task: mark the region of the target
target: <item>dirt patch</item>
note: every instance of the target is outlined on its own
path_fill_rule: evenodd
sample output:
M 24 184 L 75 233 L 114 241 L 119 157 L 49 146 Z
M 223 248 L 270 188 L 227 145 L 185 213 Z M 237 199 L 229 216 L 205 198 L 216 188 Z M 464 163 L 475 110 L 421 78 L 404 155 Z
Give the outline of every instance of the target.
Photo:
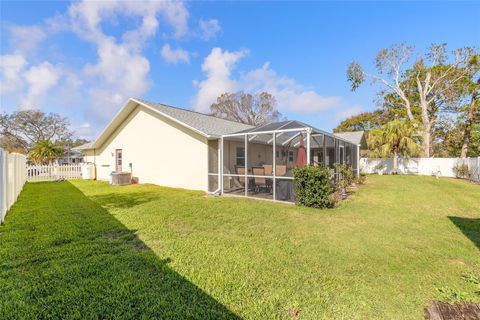
M 433 301 L 429 307 L 425 308 L 425 319 L 430 320 L 471 320 L 480 319 L 480 303 L 458 303 L 450 304 L 437 301 Z

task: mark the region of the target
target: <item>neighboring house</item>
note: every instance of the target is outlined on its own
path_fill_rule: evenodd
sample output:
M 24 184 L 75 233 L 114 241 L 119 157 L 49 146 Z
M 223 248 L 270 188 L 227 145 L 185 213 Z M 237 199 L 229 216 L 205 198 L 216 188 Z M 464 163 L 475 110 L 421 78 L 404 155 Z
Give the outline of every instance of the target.
M 307 163 L 332 165 L 337 162 L 351 164 L 358 173 L 358 145 L 348 140 L 320 130 L 297 121 L 286 121 L 255 128 L 249 125 L 235 122 L 200 113 L 138 99 L 130 99 L 93 143 L 74 148 L 85 153 L 84 161 L 95 164 L 97 179 L 108 180 L 111 172 L 129 171 L 141 183 L 151 183 L 165 186 L 214 192 L 224 194 L 228 193 L 291 201 L 293 197 L 293 185 L 292 169 L 300 161 Z
M 79 164 L 83 162 L 84 158 L 84 153 L 78 150 L 68 150 L 70 151 L 65 151 L 62 157 L 60 157 L 55 160 L 58 165 L 64 165 Z
M 351 132 L 344 132 L 334 133 L 335 136 L 348 140 L 355 144 L 360 146 L 360 155 L 365 157 L 368 151 L 368 147 L 365 134 L 365 131 L 353 131 Z

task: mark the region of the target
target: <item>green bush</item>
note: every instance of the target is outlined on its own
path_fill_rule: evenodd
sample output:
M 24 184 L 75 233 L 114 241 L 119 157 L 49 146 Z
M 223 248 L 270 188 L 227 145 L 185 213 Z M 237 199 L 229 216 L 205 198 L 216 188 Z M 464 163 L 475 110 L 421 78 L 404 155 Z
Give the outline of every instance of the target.
M 467 164 L 456 164 L 458 165 L 454 166 L 453 170 L 457 178 L 470 178 L 470 176 L 471 174 Z
M 360 185 L 365 184 L 366 180 L 366 174 L 362 173 L 356 177 L 355 182 L 356 183 Z
M 344 189 L 352 185 L 355 181 L 355 175 L 351 166 L 344 164 L 334 164 L 335 168 L 337 173 L 338 173 L 338 177 L 337 184 L 338 188 L 344 191 Z
M 320 166 L 305 166 L 301 167 L 294 168 L 294 178 L 296 198 L 296 204 L 316 208 L 324 208 L 331 207 L 332 203 L 329 196 L 333 191 L 329 184 L 331 178 L 330 169 Z

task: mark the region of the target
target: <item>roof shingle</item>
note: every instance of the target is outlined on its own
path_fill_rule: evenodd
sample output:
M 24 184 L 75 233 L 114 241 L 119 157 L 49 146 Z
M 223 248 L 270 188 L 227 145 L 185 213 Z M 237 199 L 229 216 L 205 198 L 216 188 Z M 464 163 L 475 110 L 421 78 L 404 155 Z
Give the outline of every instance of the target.
M 148 101 L 141 99 L 134 99 L 154 109 L 187 125 L 210 136 L 219 136 L 253 128 L 253 126 L 228 120 L 205 114 L 162 104 Z

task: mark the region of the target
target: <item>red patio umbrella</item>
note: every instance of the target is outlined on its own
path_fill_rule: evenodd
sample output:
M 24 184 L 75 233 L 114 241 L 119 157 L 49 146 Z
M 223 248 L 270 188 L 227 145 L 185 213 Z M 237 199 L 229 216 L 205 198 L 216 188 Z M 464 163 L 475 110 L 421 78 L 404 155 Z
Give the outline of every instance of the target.
M 296 166 L 299 167 L 301 167 L 307 165 L 306 151 L 304 147 L 304 143 L 303 136 L 302 134 L 300 137 L 300 145 L 298 151 L 296 162 Z

